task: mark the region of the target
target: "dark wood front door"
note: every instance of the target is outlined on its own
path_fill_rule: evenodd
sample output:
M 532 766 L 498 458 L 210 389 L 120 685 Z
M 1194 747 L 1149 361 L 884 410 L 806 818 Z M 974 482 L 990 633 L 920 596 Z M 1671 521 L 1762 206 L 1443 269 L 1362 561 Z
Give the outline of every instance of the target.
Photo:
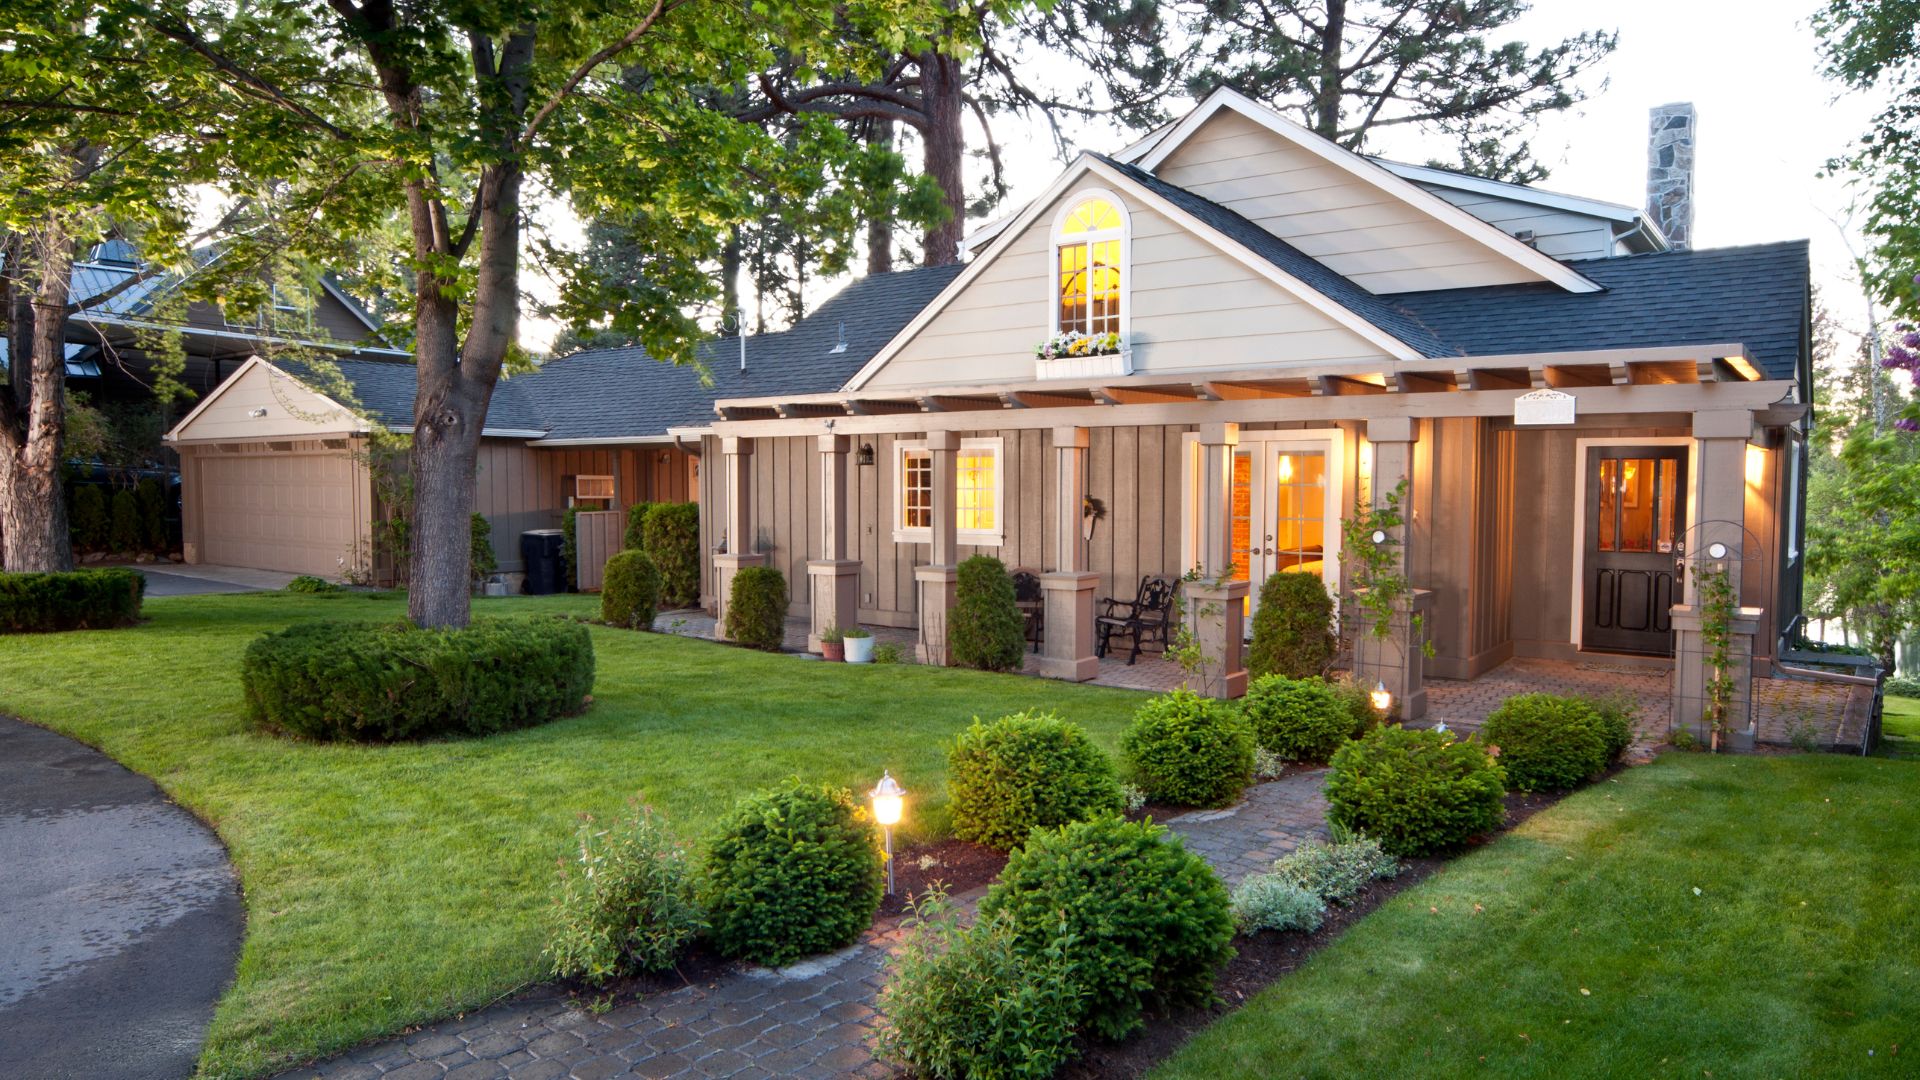
M 1684 541 L 1687 455 L 1683 447 L 1592 447 L 1586 461 L 1584 649 L 1672 656 L 1673 640 L 1669 609 L 1682 595 L 1678 571 Z

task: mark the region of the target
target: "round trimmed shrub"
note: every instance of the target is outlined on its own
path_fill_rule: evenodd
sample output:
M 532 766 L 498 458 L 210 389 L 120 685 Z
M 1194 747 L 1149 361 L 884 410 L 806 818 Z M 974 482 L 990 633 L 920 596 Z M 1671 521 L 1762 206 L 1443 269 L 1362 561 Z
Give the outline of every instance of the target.
M 642 547 L 654 561 L 661 578 L 661 606 L 668 609 L 688 608 L 698 604 L 700 597 L 701 560 L 699 546 L 699 509 L 696 503 L 654 503 L 649 506 L 642 519 Z
M 1456 741 L 1449 732 L 1382 725 L 1335 753 L 1324 791 L 1332 824 L 1376 839 L 1386 852 L 1400 857 L 1417 856 L 1455 848 L 1471 837 L 1497 828 L 1504 819 L 1505 776 L 1501 767 L 1476 740 Z
M 772 567 L 756 566 L 739 569 L 733 579 L 726 615 L 725 631 L 729 639 L 747 646 L 772 651 L 778 651 L 783 645 L 789 597 L 786 579 L 780 571 Z
M 656 614 L 660 589 L 659 574 L 652 560 L 643 550 L 624 550 L 612 556 L 605 565 L 602 590 L 602 620 L 608 624 L 630 629 L 651 630 Z
M 249 717 L 255 725 L 309 739 L 381 742 L 441 736 L 478 736 L 541 724 L 583 711 L 594 679 L 594 654 L 586 626 L 564 618 L 477 619 L 466 628 L 421 629 L 405 623 L 319 622 L 298 625 L 254 639 L 243 656 L 240 673 Z
M 1332 631 L 1333 601 L 1317 574 L 1298 572 L 1282 572 L 1271 575 L 1261 586 L 1259 604 L 1253 619 L 1252 640 L 1245 660 L 1250 678 L 1276 674 L 1298 680 L 1322 675 L 1335 656 L 1336 640 Z
M 1289 761 L 1323 763 L 1358 733 L 1350 701 L 1337 688 L 1318 677 L 1295 679 L 1276 674 L 1254 679 L 1241 703 L 1258 745 Z
M 1111 763 L 1079 727 L 1050 714 L 1025 711 L 987 723 L 977 720 L 957 739 L 947 754 L 954 835 L 1002 850 L 1019 846 L 1036 827 L 1054 826 L 1107 814 L 1118 815 L 1124 808 L 1124 798 Z
M 947 619 L 946 633 L 949 652 L 955 665 L 993 671 L 1013 670 L 1021 666 L 1025 647 L 1023 621 L 1017 607 L 1014 586 L 1003 562 L 989 555 L 974 555 L 958 566 L 955 605 Z
M 1605 764 L 1611 765 L 1632 745 L 1638 716 L 1638 704 L 1631 696 L 1616 693 L 1589 701 L 1596 713 L 1606 750 Z
M 1147 701 L 1138 711 L 1122 738 L 1121 751 L 1130 778 L 1154 800 L 1185 806 L 1223 806 L 1232 803 L 1252 780 L 1254 740 L 1251 728 L 1238 709 L 1228 703 L 1204 697 L 1183 688 Z
M 1609 760 L 1600 715 L 1587 700 L 1533 692 L 1509 698 L 1488 716 L 1480 735 L 1490 745 L 1499 747 L 1500 761 L 1511 787 L 1522 792 L 1569 788 L 1600 772 Z
M 795 779 L 782 788 L 742 798 L 722 824 L 708 854 L 705 899 L 713 944 L 721 953 L 775 967 L 851 944 L 875 917 L 883 892 L 883 866 L 878 834 L 865 808 L 845 789 L 803 785 Z
M 146 582 L 144 575 L 125 567 L 46 573 L 0 572 L 0 633 L 27 633 L 120 627 L 134 624 L 140 617 Z
M 1034 832 L 1008 864 L 981 904 L 981 918 L 1009 917 L 1023 953 L 1037 960 L 1064 950 L 1070 985 L 1081 994 L 1078 1020 L 1082 1026 L 1105 1038 L 1120 1039 L 1141 1027 L 1144 1007 L 1204 1002 L 1210 998 L 1215 972 L 1231 957 L 1234 928 L 1229 893 L 1202 858 L 1186 851 L 1179 838 L 1156 825 L 1108 817 Z

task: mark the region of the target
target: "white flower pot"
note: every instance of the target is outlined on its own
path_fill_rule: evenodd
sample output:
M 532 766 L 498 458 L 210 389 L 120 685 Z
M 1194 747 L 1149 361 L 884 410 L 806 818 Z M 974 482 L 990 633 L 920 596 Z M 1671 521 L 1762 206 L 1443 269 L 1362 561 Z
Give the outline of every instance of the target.
M 845 655 L 845 662 L 850 663 L 871 663 L 876 639 L 870 637 L 844 637 Z

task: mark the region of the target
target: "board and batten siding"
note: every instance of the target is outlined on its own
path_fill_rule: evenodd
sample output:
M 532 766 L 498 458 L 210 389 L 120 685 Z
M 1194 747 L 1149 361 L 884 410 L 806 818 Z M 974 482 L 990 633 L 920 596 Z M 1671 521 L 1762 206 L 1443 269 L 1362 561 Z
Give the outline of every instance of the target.
M 1488 194 L 1421 182 L 1417 185 L 1510 234 L 1531 230 L 1533 234 L 1533 245 L 1544 254 L 1563 260 L 1597 259 L 1613 256 L 1615 223 L 1606 219 Z
M 534 448 L 521 439 L 482 439 L 475 479 L 475 508 L 492 523 L 492 543 L 501 572 L 522 572 L 519 534 L 532 529 L 560 528 L 563 513 L 573 492 L 569 479 L 581 475 L 615 475 L 618 510 L 642 501 L 691 501 L 695 490 L 695 459 L 678 449 L 656 446 L 561 448 Z
M 1130 255 L 1125 274 L 1128 331 L 1135 373 L 1174 373 L 1387 359 L 1379 348 L 1292 295 L 1209 242 L 1148 207 L 1115 192 L 1130 214 Z M 1055 215 L 1089 189 L 1103 189 L 1097 177 L 1080 181 L 1048 207 L 881 368 L 867 385 L 877 389 L 917 386 L 1007 383 L 1035 378 L 1034 347 L 1050 334 L 1053 302 L 1051 233 Z
M 1302 148 L 1231 109 L 1221 109 L 1154 171 L 1160 178 L 1234 210 L 1372 293 L 1393 293 L 1538 281 L 1541 276 L 1417 207 Z

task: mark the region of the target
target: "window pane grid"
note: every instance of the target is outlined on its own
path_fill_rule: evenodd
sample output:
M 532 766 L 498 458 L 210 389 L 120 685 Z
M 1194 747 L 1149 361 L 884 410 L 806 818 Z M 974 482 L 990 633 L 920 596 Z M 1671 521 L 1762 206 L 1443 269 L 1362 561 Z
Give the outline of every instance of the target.
M 903 451 L 902 484 L 902 526 L 908 528 L 930 528 L 932 504 L 932 473 L 930 452 L 922 450 Z
M 956 485 L 957 529 L 964 531 L 993 531 L 996 527 L 997 475 L 997 455 L 990 449 L 963 450 L 956 463 Z
M 1058 332 L 1097 335 L 1117 333 L 1121 330 L 1122 280 L 1122 239 L 1101 236 L 1119 231 L 1123 225 L 1118 208 L 1104 199 L 1089 199 L 1075 208 L 1061 225 L 1061 235 L 1068 239 L 1057 246 L 1058 274 Z

